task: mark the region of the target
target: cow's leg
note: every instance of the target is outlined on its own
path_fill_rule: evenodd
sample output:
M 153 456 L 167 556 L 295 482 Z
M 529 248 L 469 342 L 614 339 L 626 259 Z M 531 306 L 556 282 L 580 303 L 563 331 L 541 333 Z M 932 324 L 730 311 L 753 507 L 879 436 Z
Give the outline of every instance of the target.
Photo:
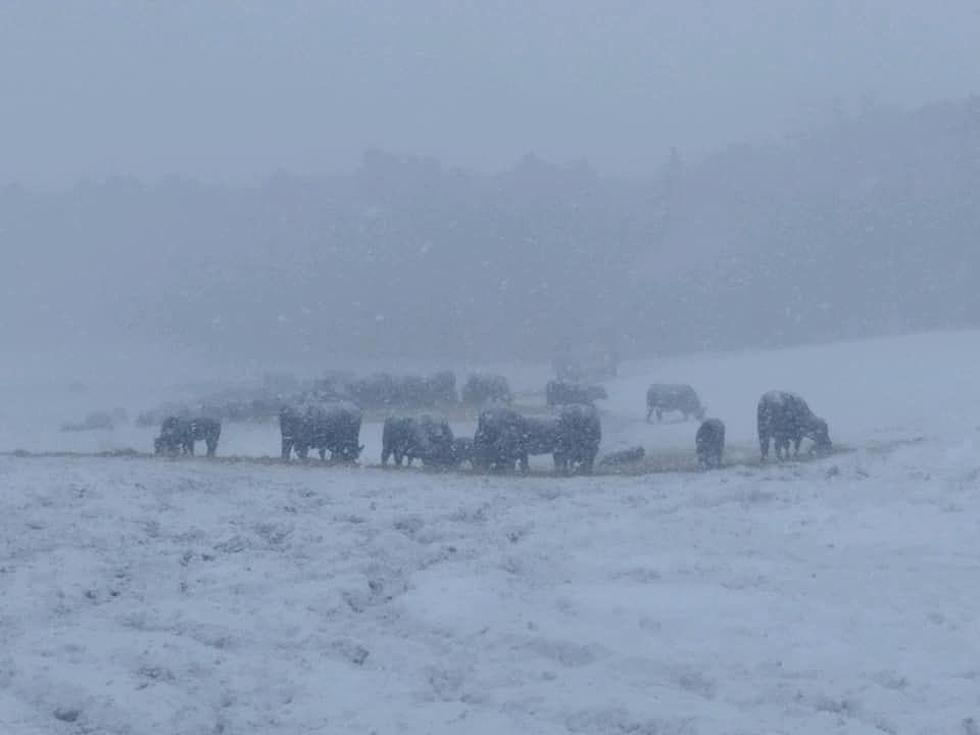
M 527 474 L 529 471 L 529 456 L 527 452 L 525 452 L 520 455 L 519 459 L 520 469 L 523 474 Z
M 761 456 L 761 461 L 764 462 L 768 459 L 769 447 L 770 441 L 768 436 L 760 435 L 759 440 L 760 444 Z
M 390 446 L 383 446 L 381 458 L 381 463 L 383 467 L 387 465 L 387 461 L 391 456 L 392 452 Z
M 789 450 L 790 442 L 787 436 L 779 436 L 777 439 L 776 455 L 778 460 L 782 461 L 789 458 Z
M 652 406 L 648 406 L 648 410 L 646 416 L 646 422 L 649 423 L 651 422 L 651 417 L 653 413 L 654 410 Z
M 326 455 L 326 447 L 322 446 L 317 448 L 318 454 L 321 461 L 325 461 Z
M 211 438 L 207 442 L 207 456 L 212 458 L 215 457 L 216 452 L 217 442 Z
M 404 457 L 404 453 L 398 450 L 394 450 L 394 457 L 396 466 L 401 467 L 403 462 Z
M 293 443 L 290 439 L 283 437 L 281 447 L 281 458 L 283 461 L 287 461 L 290 459 L 292 451 Z
M 662 409 L 658 407 L 656 410 L 657 421 L 661 423 L 663 415 L 663 411 Z

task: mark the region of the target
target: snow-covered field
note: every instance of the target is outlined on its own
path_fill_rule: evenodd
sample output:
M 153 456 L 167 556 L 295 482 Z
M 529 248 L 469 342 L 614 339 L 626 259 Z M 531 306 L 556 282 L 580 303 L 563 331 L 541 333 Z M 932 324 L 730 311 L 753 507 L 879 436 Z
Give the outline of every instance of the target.
M 605 450 L 640 442 L 651 452 L 688 450 L 695 424 L 645 425 L 643 395 L 647 382 L 681 380 L 697 386 L 711 413 L 725 420 L 735 451 L 752 451 L 755 401 L 767 388 L 797 389 L 830 424 L 832 439 L 854 450 L 819 461 L 762 467 L 740 465 L 714 473 L 582 478 L 506 477 L 128 458 L 0 457 L 0 733 L 575 733 L 663 735 L 673 733 L 980 733 L 980 333 L 962 332 L 754 353 L 697 356 L 625 366 L 604 407 Z M 107 403 L 112 386 L 81 394 L 11 385 L 1 388 L 0 449 L 95 451 L 130 446 L 145 449 L 152 432 L 59 433 L 56 425 Z M 221 453 L 270 456 L 276 452 L 276 427 L 226 427 Z

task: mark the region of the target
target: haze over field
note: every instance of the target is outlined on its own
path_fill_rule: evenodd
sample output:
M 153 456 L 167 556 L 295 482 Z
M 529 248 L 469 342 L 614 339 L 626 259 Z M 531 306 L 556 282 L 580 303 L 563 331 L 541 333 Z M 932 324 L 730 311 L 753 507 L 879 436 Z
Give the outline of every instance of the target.
M 980 303 L 971 275 L 978 270 L 980 107 L 975 98 L 980 17 L 975 2 L 953 0 L 934 7 L 912 2 L 589 3 L 309 2 L 209 4 L 101 1 L 74 7 L 35 2 L 7 3 L 0 12 L 0 93 L 7 102 L 0 126 L 0 342 L 34 365 L 83 365 L 99 355 L 164 354 L 173 363 L 190 359 L 313 367 L 355 359 L 546 360 L 562 340 L 600 344 L 628 356 L 780 344 L 978 324 Z

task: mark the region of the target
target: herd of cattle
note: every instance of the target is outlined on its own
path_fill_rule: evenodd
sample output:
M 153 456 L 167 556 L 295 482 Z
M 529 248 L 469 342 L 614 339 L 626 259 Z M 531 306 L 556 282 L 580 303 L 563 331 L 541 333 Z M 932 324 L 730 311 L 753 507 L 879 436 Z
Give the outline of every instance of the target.
M 552 454 L 555 471 L 589 473 L 594 469 L 602 437 L 601 420 L 594 402 L 607 397 L 603 387 L 550 380 L 545 389 L 546 403 L 557 410 L 550 416 L 527 416 L 510 406 L 512 396 L 507 380 L 499 376 L 471 376 L 463 390 L 463 402 L 482 406 L 473 437 L 455 437 L 448 420 L 430 415 L 388 415 L 383 424 L 381 462 L 385 467 L 391 459 L 397 467 L 419 461 L 423 466 L 446 469 L 467 465 L 478 471 L 528 471 L 530 456 Z M 457 400 L 453 373 L 439 373 L 429 378 L 395 378 L 380 376 L 356 382 L 345 396 L 320 395 L 286 403 L 279 409 L 282 460 L 307 459 L 313 450 L 322 461 L 356 463 L 365 447 L 360 442 L 364 407 L 404 408 L 446 405 Z M 775 390 L 761 396 L 757 409 L 757 424 L 762 460 L 767 460 L 771 443 L 779 460 L 798 453 L 803 439 L 811 439 L 817 452 L 831 449 L 827 423 L 815 415 L 799 395 Z M 721 467 L 725 445 L 725 424 L 717 418 L 709 418 L 695 390 L 687 384 L 653 384 L 646 395 L 647 422 L 673 412 L 700 422 L 695 438 L 695 452 L 699 467 L 706 469 Z M 170 416 L 164 419 L 154 447 L 158 454 L 193 454 L 196 441 L 205 441 L 209 458 L 215 455 L 222 428 L 219 419 Z M 610 463 L 631 462 L 643 458 L 643 448 L 637 447 L 605 457 Z

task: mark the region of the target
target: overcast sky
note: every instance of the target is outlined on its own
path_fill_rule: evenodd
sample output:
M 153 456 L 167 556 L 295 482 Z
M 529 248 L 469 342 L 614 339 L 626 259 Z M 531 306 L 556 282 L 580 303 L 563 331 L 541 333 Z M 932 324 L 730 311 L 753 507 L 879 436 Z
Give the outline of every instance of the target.
M 435 155 L 449 163 L 484 169 L 504 168 L 529 150 L 560 161 L 584 157 L 606 172 L 644 172 L 660 161 L 672 144 L 691 154 L 736 140 L 773 136 L 830 115 L 835 97 L 851 108 L 863 94 L 907 105 L 980 91 L 980 3 L 975 0 L 594 0 L 353 0 L 344 3 L 327 0 L 85 0 L 4 0 L 0 6 L 0 179 L 64 184 L 85 175 L 131 174 L 150 178 L 173 172 L 228 181 L 247 180 L 273 171 L 322 172 L 352 169 L 365 147 Z

